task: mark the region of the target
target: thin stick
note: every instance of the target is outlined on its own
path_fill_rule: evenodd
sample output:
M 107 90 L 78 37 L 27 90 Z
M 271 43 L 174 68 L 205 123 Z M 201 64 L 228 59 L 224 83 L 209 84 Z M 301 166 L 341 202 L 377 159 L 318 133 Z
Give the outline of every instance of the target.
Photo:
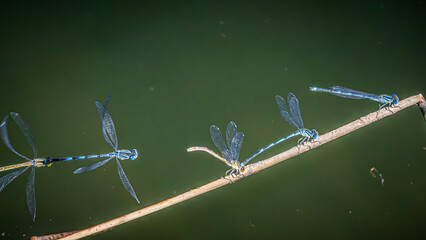
M 335 130 L 319 136 L 314 142 L 308 142 L 307 144 L 296 146 L 286 151 L 262 161 L 257 162 L 246 166 L 246 170 L 243 175 L 229 177 L 219 179 L 197 188 L 158 203 L 133 212 L 106 222 L 94 226 L 77 232 L 60 239 L 65 239 L 69 240 L 74 239 L 78 239 L 98 233 L 107 230 L 111 228 L 169 207 L 213 190 L 251 175 L 293 157 L 329 142 L 372 123 L 394 114 L 406 108 L 416 104 L 420 107 L 425 106 L 425 100 L 421 94 L 419 94 L 400 101 L 396 106 L 389 109 L 381 109 L 371 113 Z

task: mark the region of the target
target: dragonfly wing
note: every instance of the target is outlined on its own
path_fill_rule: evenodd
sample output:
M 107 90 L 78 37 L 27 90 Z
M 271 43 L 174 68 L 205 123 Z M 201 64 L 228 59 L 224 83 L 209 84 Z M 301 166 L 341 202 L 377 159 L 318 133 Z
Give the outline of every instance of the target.
M 236 134 L 232 141 L 231 146 L 231 150 L 233 158 L 233 160 L 238 160 L 240 151 L 241 149 L 244 137 L 244 134 L 241 132 L 240 132 Z
M 75 170 L 74 173 L 75 174 L 83 173 L 84 172 L 93 170 L 105 164 L 111 160 L 111 159 L 115 157 L 115 156 L 112 157 L 107 159 L 96 163 L 89 166 L 81 167 Z
M 344 87 L 336 86 L 334 86 L 330 88 L 330 93 L 338 96 L 353 99 L 373 99 L 378 98 L 378 95 L 373 94 L 346 88 Z
M 299 101 L 293 93 L 289 93 L 288 96 L 288 102 L 290 110 L 290 112 L 294 122 L 296 123 L 298 127 L 296 128 L 300 129 L 304 128 L 304 126 L 300 111 Z
M 229 149 L 231 146 L 232 141 L 235 136 L 237 133 L 237 127 L 235 123 L 231 121 L 228 125 L 226 131 L 226 138 L 228 146 Z
M 10 173 L 0 178 L 0 192 L 10 183 L 16 178 L 24 172 L 31 166 L 29 166 L 21 170 Z
M 296 128 L 299 129 L 298 125 L 295 123 L 289 112 L 282 110 L 281 109 L 280 113 L 283 118 L 291 125 Z
M 281 96 L 277 95 L 276 97 L 276 101 L 278 106 L 280 110 L 287 111 L 287 112 L 289 111 L 285 101 Z
M 0 126 L 0 132 L 3 143 L 13 152 L 17 155 L 29 161 L 31 160 L 27 157 L 17 152 L 12 146 L 8 137 L 7 126 L 7 121 L 9 117 L 7 114 L 3 119 L 3 120 Z
M 223 137 L 221 133 L 219 128 L 217 126 L 213 125 L 210 128 L 210 130 L 211 138 L 215 145 L 218 149 L 222 153 L 227 151 L 228 150 Z
M 232 152 L 228 149 L 227 149 L 223 152 L 221 152 L 224 159 L 225 159 L 229 162 L 231 161 L 229 160 L 233 158 L 232 156 Z
M 103 135 L 105 139 L 109 145 L 116 150 L 117 150 L 117 146 L 118 146 L 116 133 L 114 124 L 110 115 L 106 110 L 106 106 L 99 102 L 95 102 L 96 108 L 97 106 L 98 113 L 101 119 L 102 125 L 102 129 Z
M 135 199 L 139 204 L 140 202 L 137 197 L 127 177 L 126 176 L 120 163 L 119 160 L 115 160 L 117 161 L 117 167 L 119 175 L 120 178 L 125 188 Z
M 28 179 L 26 190 L 27 204 L 29 212 L 32 217 L 33 221 L 35 221 L 36 213 L 36 207 L 35 188 L 34 182 L 35 178 L 35 166 L 33 166 L 32 169 L 31 173 Z
M 37 158 L 37 148 L 34 136 L 29 126 L 18 113 L 12 112 L 10 114 L 19 127 L 26 138 L 28 142 L 31 146 L 34 154 L 34 159 Z

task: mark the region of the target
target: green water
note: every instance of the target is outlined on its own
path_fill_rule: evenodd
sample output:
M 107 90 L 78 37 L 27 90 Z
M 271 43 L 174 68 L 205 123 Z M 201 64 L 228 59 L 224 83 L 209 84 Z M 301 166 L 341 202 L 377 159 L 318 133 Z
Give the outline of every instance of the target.
M 36 169 L 37 218 L 33 224 L 26 205 L 25 188 L 29 172 L 20 176 L 0 193 L 0 239 L 14 239 L 86 228 L 174 196 L 223 176 L 228 167 L 206 153 L 186 153 L 185 148 L 192 146 L 205 146 L 216 150 L 209 136 L 209 128 L 212 123 L 224 130 L 229 121 L 234 121 L 245 136 L 240 158 L 244 159 L 262 147 L 295 131 L 280 116 L 274 98 L 277 93 L 285 97 L 290 90 L 299 97 L 305 126 L 325 133 L 378 109 L 378 103 L 365 100 L 352 100 L 308 91 L 309 86 L 327 87 L 339 85 L 374 93 L 396 93 L 402 99 L 426 91 L 425 1 L 390 2 L 386 1 L 331 1 L 323 4 L 316 1 L 181 3 L 170 2 L 138 3 L 68 1 L 49 5 L 27 4 L 1 5 L 0 115 L 4 116 L 11 111 L 19 112 L 30 125 L 35 135 L 40 157 L 60 157 L 111 152 L 102 136 L 100 121 L 93 102 L 114 94 L 108 107 L 116 127 L 120 149 L 139 149 L 140 158 L 121 163 L 141 202 L 137 204 L 121 185 L 114 161 L 87 174 L 73 175 L 72 171 L 95 161 L 74 161 Z M 275 238 L 286 239 L 416 239 L 425 234 L 426 194 L 425 122 L 415 106 L 241 181 L 124 225 L 92 238 L 97 239 L 245 239 Z M 10 139 L 18 151 L 30 156 L 30 148 L 16 126 L 9 124 Z M 15 164 L 21 160 L 5 147 L 0 146 L 1 165 Z M 297 139 L 290 139 L 256 159 L 272 156 L 296 145 Z M 371 167 L 376 167 L 385 177 L 384 187 L 368 174 Z

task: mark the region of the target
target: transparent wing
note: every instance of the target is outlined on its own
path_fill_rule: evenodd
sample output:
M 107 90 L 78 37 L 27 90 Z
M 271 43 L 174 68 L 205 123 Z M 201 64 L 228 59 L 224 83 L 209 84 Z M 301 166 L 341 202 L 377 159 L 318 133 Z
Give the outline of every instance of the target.
M 300 111 L 299 101 L 298 100 L 294 94 L 290 92 L 288 95 L 288 102 L 290 110 L 290 112 L 294 122 L 297 124 L 298 128 L 299 129 L 304 128 L 304 126 Z
M 221 133 L 219 128 L 217 126 L 213 125 L 210 128 L 210 130 L 211 138 L 215 145 L 221 153 L 227 152 L 225 151 L 228 150 L 226 145 L 224 141 L 224 139 Z
M 105 164 L 115 157 L 115 156 L 111 157 L 111 158 L 101 161 L 89 166 L 81 167 L 75 170 L 74 173 L 75 174 L 83 173 L 84 172 L 93 170 Z
M 242 132 L 240 132 L 236 134 L 232 141 L 231 145 L 231 149 L 232 155 L 234 160 L 238 160 L 240 151 L 243 143 L 244 135 Z
M 223 158 L 225 158 L 229 163 L 232 158 L 233 158 L 232 156 L 232 152 L 228 149 L 227 149 L 223 152 L 222 153 Z
M 10 173 L 0 178 L 0 192 L 10 183 L 16 178 L 24 172 L 29 168 L 32 166 L 29 166 L 21 170 Z
M 97 106 L 98 113 L 101 119 L 102 125 L 102 129 L 103 135 L 108 144 L 114 149 L 117 150 L 117 146 L 118 146 L 116 133 L 114 124 L 110 115 L 106 110 L 106 106 L 99 102 L 95 102 L 96 108 Z
M 227 127 L 226 134 L 227 145 L 229 149 L 231 146 L 232 141 L 235 136 L 237 133 L 237 127 L 235 123 L 231 121 L 231 123 L 230 121 Z
M 120 178 L 126 190 L 135 198 L 138 203 L 140 203 L 140 202 L 137 197 L 127 177 L 126 176 L 120 163 L 118 159 L 117 161 L 117 167 L 119 175 Z
M 35 188 L 34 182 L 35 178 L 35 166 L 33 166 L 30 176 L 29 176 L 26 189 L 27 205 L 29 212 L 32 217 L 33 221 L 35 221 L 36 213 L 36 207 Z
M 334 86 L 330 88 L 330 93 L 338 96 L 353 99 L 364 99 L 366 98 L 371 99 L 375 99 L 379 97 L 378 95 L 373 94 L 355 90 L 350 89 L 338 86 Z
M 3 143 L 13 152 L 17 155 L 29 161 L 31 160 L 27 157 L 17 152 L 12 146 L 10 142 L 8 137 L 7 126 L 7 121 L 9 116 L 7 114 L 3 119 L 3 120 L 0 126 L 0 132 Z
M 281 110 L 289 112 L 289 110 L 284 99 L 281 96 L 277 95 L 276 97 L 276 101 L 279 108 Z
M 29 126 L 18 113 L 12 112 L 10 114 L 19 127 L 26 138 L 28 142 L 31 146 L 34 154 L 34 159 L 37 158 L 37 148 L 34 136 Z
M 282 110 L 281 109 L 280 113 L 283 118 L 291 125 L 296 128 L 299 129 L 299 127 L 294 121 L 292 117 L 291 117 L 289 112 Z

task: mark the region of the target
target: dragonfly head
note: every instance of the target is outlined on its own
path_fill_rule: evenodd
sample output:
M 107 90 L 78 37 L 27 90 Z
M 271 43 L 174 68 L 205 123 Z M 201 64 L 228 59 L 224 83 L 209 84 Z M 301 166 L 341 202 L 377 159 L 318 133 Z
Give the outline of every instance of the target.
M 392 94 L 392 104 L 395 105 L 399 102 L 399 99 L 397 95 L 396 94 Z
M 234 160 L 232 164 L 231 165 L 234 171 L 237 175 L 244 172 L 245 171 L 245 167 L 243 165 L 242 166 L 238 160 Z
M 318 135 L 319 135 L 317 130 L 313 129 L 312 130 L 312 137 L 315 141 L 318 137 Z
M 226 175 L 230 176 L 236 174 L 234 175 L 238 175 L 244 172 L 245 170 L 244 166 L 240 166 L 242 165 L 236 160 L 235 160 L 233 161 L 228 165 L 232 167 L 232 168 L 227 171 L 226 174 Z
M 138 156 L 138 151 L 135 149 L 133 149 L 131 154 L 130 157 L 131 160 L 135 160 Z

